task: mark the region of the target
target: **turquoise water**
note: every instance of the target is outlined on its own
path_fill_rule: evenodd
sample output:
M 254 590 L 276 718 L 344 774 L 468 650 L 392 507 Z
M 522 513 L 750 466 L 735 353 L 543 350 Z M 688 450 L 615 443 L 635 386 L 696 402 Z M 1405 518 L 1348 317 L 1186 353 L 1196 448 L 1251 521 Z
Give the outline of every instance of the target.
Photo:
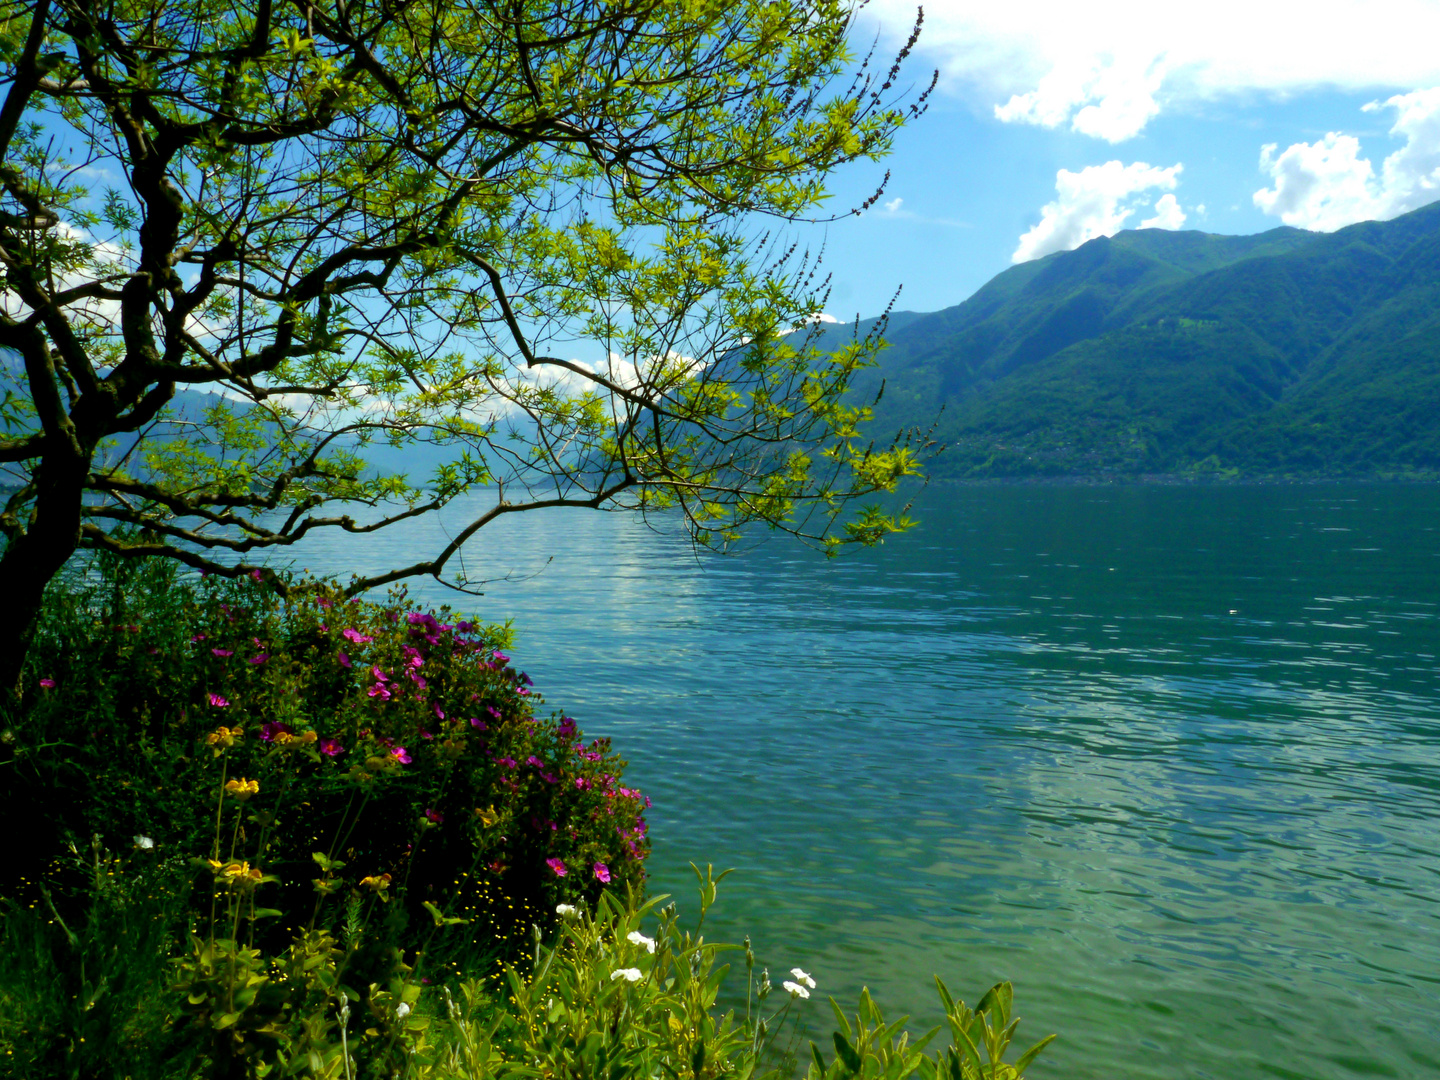
M 844 1004 L 867 985 L 884 1007 L 925 1027 L 936 1020 L 932 971 L 969 1000 L 1002 976 L 1015 981 L 1024 1037 L 1062 1034 L 1032 1073 L 1039 1079 L 1440 1077 L 1440 488 L 1340 486 L 1263 488 L 933 487 L 917 506 L 923 527 L 884 546 L 828 564 L 789 543 L 772 542 L 738 560 L 695 559 L 681 537 L 655 533 L 626 518 L 582 512 L 516 516 L 488 530 L 469 560 L 499 579 L 474 602 L 430 584 L 415 592 L 518 624 L 517 662 L 590 733 L 612 735 L 631 763 L 629 777 L 652 795 L 653 886 L 693 906 L 689 860 L 734 868 L 708 933 L 732 941 L 749 931 L 773 972 L 801 965 Z M 413 560 L 461 520 L 458 513 L 387 542 L 353 541 L 306 554 L 311 569 L 357 570 Z

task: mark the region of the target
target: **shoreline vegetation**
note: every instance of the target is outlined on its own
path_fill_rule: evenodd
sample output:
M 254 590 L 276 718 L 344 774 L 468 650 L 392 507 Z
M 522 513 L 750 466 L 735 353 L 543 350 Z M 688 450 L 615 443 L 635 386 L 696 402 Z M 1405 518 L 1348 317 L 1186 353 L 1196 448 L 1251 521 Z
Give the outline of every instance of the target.
M 624 762 L 605 740 L 586 740 L 573 719 L 552 711 L 507 654 L 511 630 L 412 606 L 401 589 L 382 604 L 347 598 L 335 587 L 286 601 L 262 579 L 186 579 L 172 561 L 98 557 L 54 583 L 0 742 L 4 814 L 33 824 L 6 861 L 0 893 L 0 1060 L 16 1076 L 232 1080 L 272 1077 L 573 1078 L 845 1077 L 995 1080 L 1021 1076 L 1053 1036 L 1018 1052 L 1011 986 L 1000 982 L 969 1008 L 936 979 L 946 1024 L 914 1040 L 863 991 L 853 1014 L 832 1003 L 834 1029 L 823 1045 L 806 1039 L 824 980 L 797 966 L 773 977 L 749 946 L 708 941 L 702 929 L 725 874 L 697 868 L 698 916 L 691 927 L 666 896 L 644 897 L 647 797 L 623 783 Z M 743 955 L 743 996 L 722 986 Z

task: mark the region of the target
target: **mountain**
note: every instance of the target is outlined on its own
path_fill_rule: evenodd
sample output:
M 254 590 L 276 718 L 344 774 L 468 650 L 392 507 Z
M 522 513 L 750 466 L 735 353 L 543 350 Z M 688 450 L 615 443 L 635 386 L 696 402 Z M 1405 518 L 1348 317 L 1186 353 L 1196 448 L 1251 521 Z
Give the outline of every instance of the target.
M 1440 206 L 1440 201 L 1389 222 L 1364 222 L 1326 235 L 1285 227 L 1245 238 L 1159 230 L 1126 231 L 1004 271 L 960 305 L 935 313 L 893 318 L 886 336 L 891 346 L 857 389 L 885 387 L 873 431 L 935 424 L 935 437 L 949 447 L 930 470 L 935 477 L 1111 476 L 1215 472 L 1246 475 L 1432 475 L 1440 472 Z

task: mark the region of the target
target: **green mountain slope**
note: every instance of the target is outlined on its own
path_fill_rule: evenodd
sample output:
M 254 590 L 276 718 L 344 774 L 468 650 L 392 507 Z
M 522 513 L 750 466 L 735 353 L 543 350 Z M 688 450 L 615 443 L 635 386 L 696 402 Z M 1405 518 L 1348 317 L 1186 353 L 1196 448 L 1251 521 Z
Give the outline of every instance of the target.
M 1440 471 L 1440 202 L 1389 222 L 1366 222 L 1326 235 L 1284 227 L 1246 238 L 1154 230 L 1125 232 L 1004 271 L 960 306 L 891 323 L 890 347 L 861 390 L 886 382 L 875 427 L 930 426 L 950 448 L 932 470 L 937 477 L 1113 475 L 1228 470 L 1254 474 L 1387 474 Z

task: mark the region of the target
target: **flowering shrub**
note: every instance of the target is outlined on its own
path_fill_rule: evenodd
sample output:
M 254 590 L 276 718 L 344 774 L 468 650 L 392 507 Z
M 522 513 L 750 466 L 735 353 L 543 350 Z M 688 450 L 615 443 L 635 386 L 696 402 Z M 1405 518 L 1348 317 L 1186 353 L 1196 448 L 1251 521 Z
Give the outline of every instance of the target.
M 649 800 L 621 782 L 623 766 L 606 740 L 587 741 L 572 717 L 538 714 L 542 698 L 506 653 L 508 630 L 413 607 L 399 591 L 386 605 L 342 598 L 334 588 L 286 602 L 260 582 L 179 581 L 163 566 L 132 568 L 120 564 L 98 583 L 60 599 L 35 647 L 20 719 L 7 734 L 9 752 L 33 782 L 10 791 L 6 809 L 49 820 L 28 868 L 36 874 L 66 840 L 98 833 L 112 846 L 141 835 L 170 850 L 196 854 L 211 848 L 217 791 L 246 802 L 250 827 L 267 837 L 253 859 L 280 883 L 280 908 L 299 913 L 311 898 L 343 897 L 363 882 L 382 883 L 414 926 L 430 925 L 429 908 L 481 922 L 476 931 L 501 939 L 527 929 L 535 911 L 553 912 L 556 903 L 592 901 L 605 886 L 641 886 L 648 843 L 643 813 Z M 316 855 L 343 869 L 316 874 Z

